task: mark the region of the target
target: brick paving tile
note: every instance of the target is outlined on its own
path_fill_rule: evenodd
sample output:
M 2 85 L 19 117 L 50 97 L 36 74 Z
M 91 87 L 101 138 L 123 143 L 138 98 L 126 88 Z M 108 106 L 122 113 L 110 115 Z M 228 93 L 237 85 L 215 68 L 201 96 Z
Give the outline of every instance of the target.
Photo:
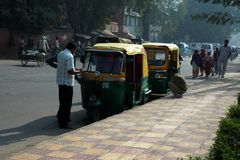
M 167 157 L 174 159 L 181 158 L 186 158 L 189 154 L 190 153 L 178 152 L 170 151 L 172 152 L 169 152 L 164 156 Z
M 109 153 L 103 156 L 98 158 L 100 160 L 131 160 L 135 158 L 137 156 L 135 155 L 126 154 L 124 153 L 125 154 L 115 153 Z
M 188 153 L 190 155 L 194 153 L 199 149 L 195 148 L 191 148 L 181 147 L 176 147 L 171 151 L 175 152 Z
M 150 149 L 160 150 L 165 151 L 171 151 L 175 148 L 173 146 L 161 145 L 153 145 Z
M 71 152 L 61 151 L 53 151 L 55 152 L 51 152 L 47 154 L 47 156 L 57 158 L 72 158 L 74 155 L 75 154 Z
M 130 147 L 118 146 L 120 147 L 116 147 L 113 151 L 112 149 L 111 153 L 120 153 L 125 154 L 123 153 L 134 155 L 140 154 L 144 152 L 146 150 L 141 148 Z
M 76 154 L 71 158 L 74 160 L 95 160 L 100 156 L 95 155 L 85 154 L 78 153 L 80 154 Z
M 44 156 L 32 154 L 27 153 L 23 153 L 21 154 L 14 155 L 8 159 L 11 160 L 37 160 L 43 157 Z
M 140 106 L 89 125 L 59 136 L 51 140 L 45 141 L 25 150 L 7 157 L 10 160 L 60 160 L 66 159 L 71 160 L 172 160 L 194 154 L 204 156 L 213 142 L 220 118 L 224 116 L 229 106 L 235 102 L 240 86 L 237 81 L 240 77 L 240 73 L 228 73 L 225 79 L 218 79 L 212 76 L 208 81 L 198 80 L 203 82 L 189 88 L 188 92 L 181 99 L 173 98 L 169 95 L 152 101 L 144 105 Z M 193 80 L 189 80 L 193 84 Z
M 170 151 L 165 150 L 155 149 L 149 149 L 145 151 L 144 154 L 152 155 L 157 156 L 161 156 L 165 155 Z
M 65 158 L 58 158 L 48 157 L 44 157 L 39 159 L 40 160 L 66 160 Z M 73 159 L 68 159 L 68 160 L 72 160 Z
M 48 149 L 49 148 L 44 149 L 40 148 L 32 148 L 34 149 L 30 149 L 25 153 L 30 153 L 28 154 L 43 156 L 49 154 L 50 152 L 54 152 L 53 151 Z
M 137 155 L 133 160 L 162 160 L 162 156 L 157 155 L 159 156 L 148 154 L 139 154 L 141 155 Z

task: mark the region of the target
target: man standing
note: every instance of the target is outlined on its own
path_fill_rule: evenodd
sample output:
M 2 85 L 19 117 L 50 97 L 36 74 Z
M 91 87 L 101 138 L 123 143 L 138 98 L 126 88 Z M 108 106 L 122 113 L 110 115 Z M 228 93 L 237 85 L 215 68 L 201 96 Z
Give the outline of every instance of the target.
M 18 54 L 18 58 L 21 59 L 22 53 L 24 49 L 25 46 L 25 42 L 23 34 L 20 38 L 18 44 L 19 42 Z
M 38 49 L 39 51 L 44 53 L 47 54 L 47 51 L 50 51 L 50 48 L 46 39 L 45 36 L 42 36 L 39 41 L 38 44 Z
M 66 48 L 66 49 L 60 52 L 57 57 L 57 77 L 56 81 L 58 85 L 59 91 L 59 104 L 60 102 L 58 113 L 57 115 L 59 124 L 59 128 L 71 129 L 72 128 L 68 126 L 70 121 L 70 115 L 72 104 L 73 93 L 74 79 L 74 75 L 80 73 L 79 69 L 75 69 L 74 64 L 74 55 L 76 52 L 76 47 L 73 43 L 69 42 Z
M 60 47 L 59 40 L 57 39 L 59 39 L 57 35 L 56 37 L 54 49 L 56 54 L 57 53 L 60 51 Z
M 219 48 L 216 48 L 213 54 L 214 62 L 214 69 L 216 76 L 218 74 L 217 71 L 218 67 L 217 67 L 219 55 Z
M 218 68 L 217 69 L 218 77 L 224 78 L 224 77 L 226 70 L 228 59 L 230 58 L 231 54 L 231 48 L 232 47 L 228 46 L 229 41 L 227 40 L 224 41 L 224 46 L 221 46 L 220 48 L 218 62 L 218 66 L 217 64 Z

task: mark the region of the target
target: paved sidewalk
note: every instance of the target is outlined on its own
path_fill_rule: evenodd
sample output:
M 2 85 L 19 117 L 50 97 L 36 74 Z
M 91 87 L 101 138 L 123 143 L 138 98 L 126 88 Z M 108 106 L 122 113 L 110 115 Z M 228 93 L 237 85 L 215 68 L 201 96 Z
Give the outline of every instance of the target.
M 15 154 L 8 158 L 11 160 L 172 160 L 189 155 L 203 155 L 207 153 L 217 130 L 220 117 L 224 116 L 228 107 L 236 101 L 236 96 L 240 89 L 240 82 L 239 84 L 240 73 L 227 73 L 225 79 L 213 77 L 208 80 L 199 83 L 191 87 L 182 99 L 174 99 L 170 95 L 160 99 L 155 100 L 144 105 L 126 111 L 122 113 L 65 134 L 48 141 L 43 142 L 35 146 L 21 152 Z

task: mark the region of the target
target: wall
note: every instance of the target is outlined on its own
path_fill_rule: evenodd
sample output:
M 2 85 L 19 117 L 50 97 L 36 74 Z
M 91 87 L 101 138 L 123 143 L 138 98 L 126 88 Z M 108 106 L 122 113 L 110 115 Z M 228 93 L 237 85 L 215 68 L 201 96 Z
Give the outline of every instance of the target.
M 24 37 L 25 43 L 27 46 L 28 39 L 31 38 L 34 40 L 34 46 L 37 47 L 38 41 L 40 37 L 40 35 L 34 35 L 32 36 L 24 35 L 18 32 L 14 31 L 10 32 L 9 30 L 4 28 L 0 28 L 0 58 L 9 59 L 15 59 L 19 56 L 17 56 L 18 48 L 18 40 L 19 40 L 21 35 L 25 36 Z M 46 34 L 50 47 L 54 47 L 56 36 L 58 36 L 60 45 L 63 48 L 65 48 L 66 44 L 72 40 L 73 34 L 74 33 L 72 29 L 54 29 L 56 30 L 47 31 Z

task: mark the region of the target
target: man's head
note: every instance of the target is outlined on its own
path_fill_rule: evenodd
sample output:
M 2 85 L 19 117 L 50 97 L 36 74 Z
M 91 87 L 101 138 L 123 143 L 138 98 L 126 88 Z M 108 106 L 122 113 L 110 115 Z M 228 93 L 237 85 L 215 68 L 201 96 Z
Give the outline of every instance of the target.
M 229 42 L 229 40 L 224 40 L 224 46 L 228 46 Z
M 198 50 L 194 50 L 194 54 L 198 54 L 200 52 Z
M 74 43 L 70 42 L 68 43 L 66 48 L 69 50 L 70 50 L 71 53 L 74 54 L 76 53 L 76 45 Z

